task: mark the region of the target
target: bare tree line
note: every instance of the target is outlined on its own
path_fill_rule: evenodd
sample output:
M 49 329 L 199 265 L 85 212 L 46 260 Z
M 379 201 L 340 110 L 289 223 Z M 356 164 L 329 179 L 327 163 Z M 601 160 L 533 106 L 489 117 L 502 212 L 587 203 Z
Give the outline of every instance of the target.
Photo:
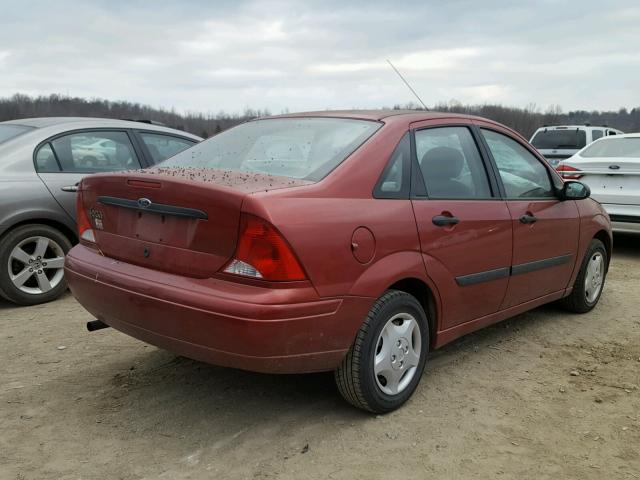
M 534 103 L 524 108 L 508 107 L 494 104 L 474 105 L 464 105 L 455 101 L 449 103 L 436 105 L 433 110 L 442 112 L 463 113 L 488 118 L 508 126 L 519 132 L 527 139 L 540 127 L 548 125 L 598 125 L 616 128 L 626 133 L 640 132 L 640 106 L 631 109 L 621 108 L 617 111 L 593 111 L 579 110 L 563 113 L 562 108 L 558 105 L 551 106 L 543 112 Z M 419 109 L 417 104 L 412 103 L 402 106 L 396 104 L 393 108 L 408 108 Z
M 0 121 L 32 117 L 51 116 L 84 116 L 157 121 L 171 127 L 190 132 L 203 137 L 207 137 L 250 119 L 271 114 L 266 110 L 247 109 L 241 113 L 231 114 L 221 112 L 214 114 L 192 113 L 179 114 L 175 109 L 165 109 L 124 101 L 112 101 L 100 99 L 87 99 L 56 94 L 34 97 L 22 94 L 16 94 L 10 97 L 0 98 Z M 454 101 L 436 105 L 432 110 L 476 115 L 492 119 L 513 128 L 527 138 L 538 128 L 543 125 L 576 124 L 606 125 L 628 132 L 640 132 L 640 106 L 629 110 L 622 108 L 617 111 L 588 111 L 580 110 L 563 113 L 560 106 L 552 106 L 543 112 L 535 105 L 530 105 L 525 108 L 506 107 L 494 104 L 466 105 Z M 417 104 L 410 103 L 405 105 L 394 105 L 395 109 L 405 108 L 420 109 Z
M 206 138 L 214 134 L 250 119 L 271 114 L 270 111 L 247 109 L 240 114 L 229 114 L 222 112 L 215 114 L 191 113 L 181 114 L 172 109 L 168 110 L 125 101 L 113 101 L 101 99 L 88 99 L 54 94 L 34 97 L 22 94 L 16 94 L 10 97 L 0 98 L 0 121 L 34 117 L 70 116 L 112 118 L 118 119 L 149 120 L 160 122 L 170 127 L 189 132 Z

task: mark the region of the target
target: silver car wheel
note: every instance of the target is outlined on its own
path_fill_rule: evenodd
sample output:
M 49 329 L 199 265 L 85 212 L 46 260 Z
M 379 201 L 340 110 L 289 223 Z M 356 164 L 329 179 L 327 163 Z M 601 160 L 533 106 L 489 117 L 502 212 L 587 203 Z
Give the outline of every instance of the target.
M 24 239 L 13 248 L 9 257 L 8 265 L 9 277 L 14 286 L 24 293 L 36 295 L 45 293 L 53 289 L 64 279 L 64 252 L 61 246 L 52 239 L 42 236 L 35 236 Z
M 604 256 L 599 252 L 595 252 L 588 261 L 585 278 L 585 295 L 588 303 L 593 303 L 598 297 L 602 288 L 604 277 Z
M 398 313 L 387 321 L 380 334 L 376 346 L 376 351 L 374 359 L 374 371 L 378 387 L 388 395 L 397 395 L 407 388 L 415 374 L 419 363 L 422 348 L 419 324 L 413 316 L 407 313 Z

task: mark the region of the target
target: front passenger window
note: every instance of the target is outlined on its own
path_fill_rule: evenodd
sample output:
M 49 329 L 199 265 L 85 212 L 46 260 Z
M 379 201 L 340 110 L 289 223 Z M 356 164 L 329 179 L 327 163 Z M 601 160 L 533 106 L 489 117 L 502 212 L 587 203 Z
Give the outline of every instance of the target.
M 497 166 L 507 195 L 508 199 L 529 198 L 555 198 L 555 192 L 550 180 L 549 173 L 544 165 L 522 145 L 509 137 L 491 130 L 482 129 L 482 132 Z

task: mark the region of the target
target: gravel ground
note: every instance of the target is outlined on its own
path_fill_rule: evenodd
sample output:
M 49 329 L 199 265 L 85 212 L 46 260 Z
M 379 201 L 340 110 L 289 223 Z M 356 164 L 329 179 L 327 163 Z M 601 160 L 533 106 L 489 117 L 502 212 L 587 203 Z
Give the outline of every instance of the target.
M 21 309 L 0 301 L 0 479 L 196 479 L 205 478 L 294 479 L 323 478 L 339 479 L 516 478 L 640 479 L 640 237 L 618 237 L 609 276 L 598 308 L 586 315 L 571 315 L 549 305 L 467 336 L 433 353 L 420 386 L 405 408 L 384 416 L 371 416 L 349 407 L 337 394 L 330 374 L 295 376 L 270 376 L 219 368 L 174 356 L 109 329 L 89 334 L 83 327 L 89 316 L 69 294 L 54 303 Z

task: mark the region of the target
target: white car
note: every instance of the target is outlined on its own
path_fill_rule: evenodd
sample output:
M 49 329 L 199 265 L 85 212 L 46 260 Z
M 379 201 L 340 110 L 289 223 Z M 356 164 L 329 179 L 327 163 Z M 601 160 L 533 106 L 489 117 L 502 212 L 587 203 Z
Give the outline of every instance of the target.
M 594 141 L 607 136 L 621 135 L 624 132 L 605 126 L 592 126 L 587 124 L 585 125 L 547 126 L 539 128 L 532 136 L 530 142 L 549 162 L 554 167 L 558 165 L 561 161 L 570 157 L 586 146 Z
M 591 197 L 595 199 L 601 203 L 610 216 L 612 223 L 613 230 L 619 232 L 640 233 L 640 133 L 601 138 L 581 150 L 570 158 L 560 163 L 557 168 L 564 179 L 579 179 L 591 189 Z

